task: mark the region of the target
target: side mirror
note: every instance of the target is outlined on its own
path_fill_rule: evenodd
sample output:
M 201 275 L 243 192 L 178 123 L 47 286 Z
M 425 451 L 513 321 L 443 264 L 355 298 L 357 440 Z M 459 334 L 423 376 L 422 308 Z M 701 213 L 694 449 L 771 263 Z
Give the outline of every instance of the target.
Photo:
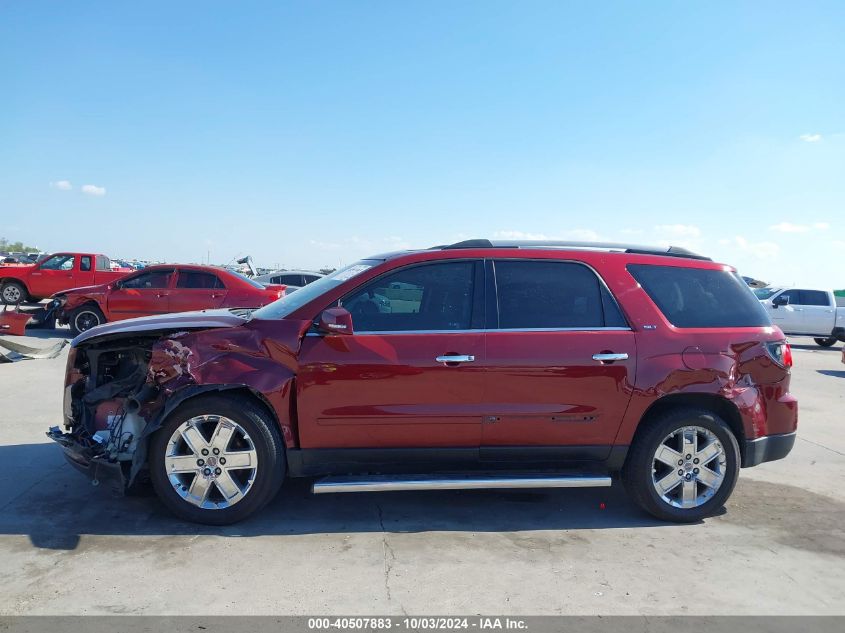
M 321 313 L 318 325 L 318 329 L 322 332 L 332 334 L 340 334 L 349 335 L 353 334 L 353 325 L 352 316 L 349 311 L 341 307 L 333 307 L 325 310 Z
M 789 301 L 788 296 L 783 295 L 779 295 L 772 300 L 772 304 L 774 308 L 778 308 L 779 306 L 788 305 Z

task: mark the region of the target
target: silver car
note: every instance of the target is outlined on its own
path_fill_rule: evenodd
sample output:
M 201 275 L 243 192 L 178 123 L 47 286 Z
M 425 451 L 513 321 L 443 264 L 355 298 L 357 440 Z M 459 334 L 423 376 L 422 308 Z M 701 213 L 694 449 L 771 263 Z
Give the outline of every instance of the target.
M 292 292 L 325 276 L 319 272 L 296 270 L 280 270 L 255 277 L 254 281 L 265 284 L 283 284 L 287 286 L 286 293 Z

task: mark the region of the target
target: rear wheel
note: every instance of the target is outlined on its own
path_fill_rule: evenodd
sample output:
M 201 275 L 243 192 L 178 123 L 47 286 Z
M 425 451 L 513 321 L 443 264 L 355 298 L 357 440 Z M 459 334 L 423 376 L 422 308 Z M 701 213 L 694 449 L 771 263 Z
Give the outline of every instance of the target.
M 0 289 L 0 299 L 4 305 L 15 305 L 27 299 L 29 297 L 25 287 L 20 282 L 12 281 L 8 281 L 4 283 Z
M 831 347 L 836 343 L 837 339 L 834 337 L 829 337 L 825 338 L 813 338 L 817 345 L 824 347 Z
M 84 305 L 71 312 L 68 319 L 70 328 L 73 334 L 77 335 L 90 329 L 106 322 L 106 318 L 98 307 L 93 305 Z
M 285 473 L 285 458 L 283 445 L 276 423 L 263 408 L 248 399 L 211 396 L 192 400 L 176 409 L 167 419 L 161 429 L 151 437 L 149 463 L 150 477 L 157 494 L 166 507 L 182 519 L 213 525 L 224 525 L 241 521 L 259 510 L 275 496 L 283 481 Z
M 623 472 L 624 483 L 630 494 L 640 507 L 657 518 L 677 522 L 693 522 L 711 515 L 721 508 L 731 494 L 736 483 L 740 466 L 740 454 L 737 440 L 726 422 L 710 411 L 688 408 L 679 408 L 667 412 L 649 422 L 647 428 L 637 437 L 626 462 Z

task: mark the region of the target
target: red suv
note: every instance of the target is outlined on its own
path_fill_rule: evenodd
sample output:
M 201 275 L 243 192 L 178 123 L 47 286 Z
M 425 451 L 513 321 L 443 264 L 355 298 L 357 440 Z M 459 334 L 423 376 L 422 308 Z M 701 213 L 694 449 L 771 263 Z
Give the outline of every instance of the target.
M 163 503 L 181 518 L 212 524 L 232 523 L 255 513 L 275 495 L 286 477 L 314 477 L 314 493 L 395 490 L 609 486 L 617 474 L 641 508 L 664 520 L 694 521 L 715 513 L 731 495 L 740 469 L 787 456 L 795 441 L 798 402 L 789 392 L 791 351 L 783 336 L 735 270 L 679 248 L 658 250 L 620 245 L 470 241 L 453 245 L 373 256 L 333 273 L 261 309 L 207 311 L 107 324 L 74 339 L 67 365 L 64 432 L 56 426 L 49 433 L 76 467 L 122 491 L 148 476 Z

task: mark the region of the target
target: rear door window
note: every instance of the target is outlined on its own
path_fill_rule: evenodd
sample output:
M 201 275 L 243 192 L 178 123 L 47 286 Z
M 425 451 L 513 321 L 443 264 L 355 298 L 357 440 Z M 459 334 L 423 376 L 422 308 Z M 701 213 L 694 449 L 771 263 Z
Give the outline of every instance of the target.
M 173 271 L 153 271 L 144 273 L 124 280 L 120 282 L 121 289 L 160 289 L 167 288 L 169 284 L 169 278 Z
M 798 291 L 800 305 L 811 306 L 823 306 L 827 307 L 830 306 L 830 302 L 828 294 L 826 292 L 815 290 L 802 290 L 804 289 Z
M 771 321 L 765 309 L 742 279 L 734 273 L 722 270 L 653 265 L 629 264 L 628 270 L 649 296 L 672 325 L 684 328 L 757 327 L 771 326 Z
M 301 287 L 303 285 L 302 280 L 302 276 L 297 274 L 285 274 L 272 278 L 272 283 L 279 284 L 284 284 L 284 285 Z
M 495 267 L 499 324 L 499 329 L 586 329 L 608 327 L 628 327 L 615 301 L 594 272 L 586 266 L 574 262 L 515 260 L 496 260 Z
M 217 276 L 211 273 L 196 271 L 183 271 L 179 272 L 177 283 L 177 288 L 188 289 L 221 289 L 225 287 Z

